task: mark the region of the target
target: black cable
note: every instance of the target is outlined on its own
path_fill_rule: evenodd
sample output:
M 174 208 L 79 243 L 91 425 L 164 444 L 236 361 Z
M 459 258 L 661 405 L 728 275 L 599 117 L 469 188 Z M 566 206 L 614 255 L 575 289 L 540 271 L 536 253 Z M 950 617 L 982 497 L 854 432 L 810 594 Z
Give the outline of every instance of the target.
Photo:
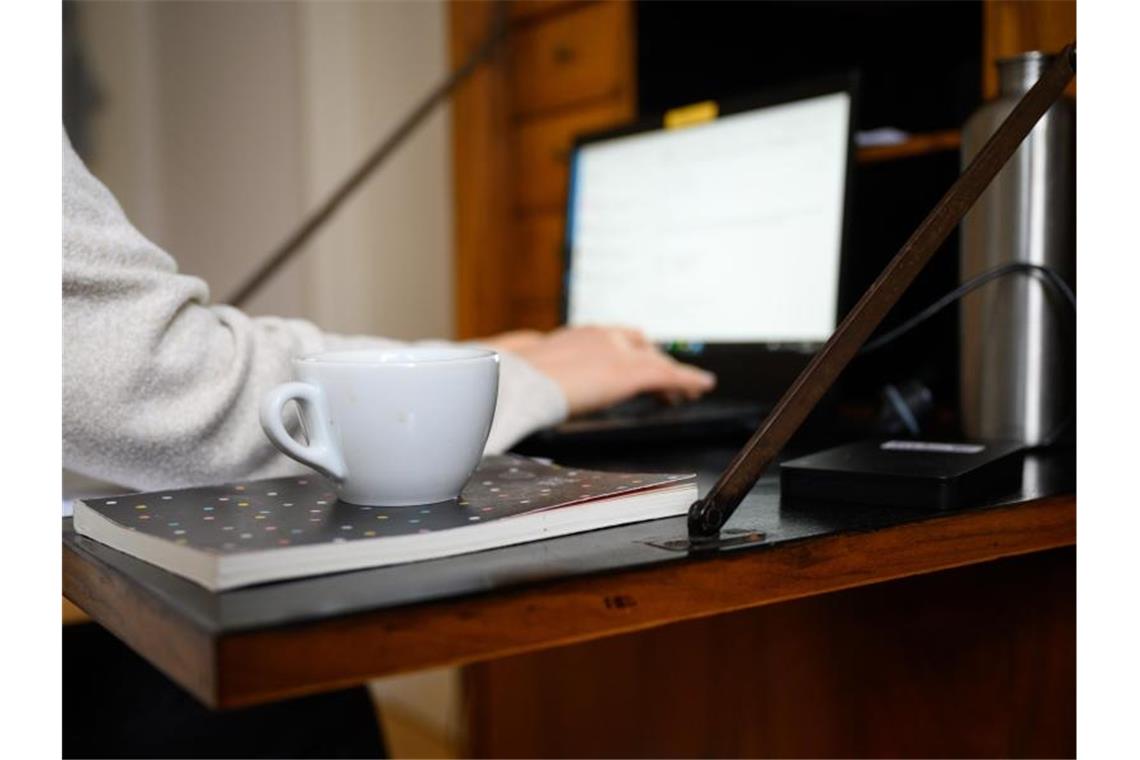
M 909 332 L 944 309 L 985 284 L 1010 274 L 1023 274 L 1039 277 L 1043 283 L 1067 302 L 1071 308 L 1075 320 L 1077 307 L 1075 293 L 1054 269 L 1037 264 L 1018 262 L 999 266 L 975 276 L 937 300 L 898 326 L 865 344 L 859 354 L 870 353 L 890 343 Z M 1046 448 L 1052 445 L 1074 421 L 1076 413 L 1070 412 L 1035 448 Z
M 1069 303 L 1075 316 L 1076 310 L 1076 298 L 1071 288 L 1053 269 L 1037 264 L 1020 262 L 1002 265 L 977 275 L 940 298 L 901 324 L 864 345 L 859 353 L 864 354 L 877 350 L 899 338 L 944 309 L 985 284 L 1007 275 L 1017 273 L 1041 276 L 1043 282 Z

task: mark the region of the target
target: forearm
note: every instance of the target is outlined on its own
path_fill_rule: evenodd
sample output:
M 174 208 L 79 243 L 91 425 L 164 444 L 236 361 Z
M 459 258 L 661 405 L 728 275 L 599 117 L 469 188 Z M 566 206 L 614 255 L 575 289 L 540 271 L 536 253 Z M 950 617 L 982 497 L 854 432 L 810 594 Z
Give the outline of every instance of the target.
M 306 321 L 249 317 L 235 308 L 209 305 L 209 290 L 201 280 L 179 274 L 173 260 L 131 226 L 108 191 L 86 171 L 65 143 L 64 216 L 64 465 L 76 472 L 144 489 L 295 473 L 299 466 L 279 454 L 263 436 L 257 418 L 258 403 L 267 390 L 292 377 L 291 361 L 295 356 L 329 350 L 399 345 L 385 339 L 327 334 Z M 506 354 L 503 359 L 498 412 L 487 450 L 499 452 L 538 426 L 562 419 L 566 405 L 556 385 L 517 357 Z

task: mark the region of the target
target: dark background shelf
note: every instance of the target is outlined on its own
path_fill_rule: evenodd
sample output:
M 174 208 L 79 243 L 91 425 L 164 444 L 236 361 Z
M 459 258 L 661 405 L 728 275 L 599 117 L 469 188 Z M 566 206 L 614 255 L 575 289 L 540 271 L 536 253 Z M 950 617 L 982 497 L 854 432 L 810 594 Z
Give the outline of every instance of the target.
M 888 125 L 916 133 L 958 127 L 981 101 L 982 3 L 969 1 L 939 2 L 714 2 L 638 2 L 637 7 L 637 66 L 639 111 L 649 113 L 699 100 L 747 95 L 769 87 L 857 67 L 863 75 L 862 103 L 856 121 L 859 130 Z

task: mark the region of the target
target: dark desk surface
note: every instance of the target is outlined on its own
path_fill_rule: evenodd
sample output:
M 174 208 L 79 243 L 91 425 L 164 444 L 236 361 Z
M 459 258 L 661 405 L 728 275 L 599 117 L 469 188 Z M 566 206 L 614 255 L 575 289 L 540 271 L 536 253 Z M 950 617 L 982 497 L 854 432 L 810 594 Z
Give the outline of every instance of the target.
M 356 683 L 371 677 L 424 668 L 471 662 L 1030 552 L 1075 544 L 1075 486 L 1071 451 L 1049 457 L 1029 457 L 1022 490 L 976 508 L 943 515 L 886 507 L 819 506 L 806 510 L 781 506 L 776 478 L 763 479 L 726 527 L 767 533 L 764 542 L 711 554 L 689 555 L 652 546 L 685 535 L 684 518 L 663 520 L 441 560 L 277 583 L 215 594 L 73 533 L 65 520 L 63 535 L 64 594 L 206 704 L 230 707 Z M 565 463 L 602 469 L 699 471 L 702 493 L 735 451 L 729 447 L 621 457 L 610 455 L 559 457 Z

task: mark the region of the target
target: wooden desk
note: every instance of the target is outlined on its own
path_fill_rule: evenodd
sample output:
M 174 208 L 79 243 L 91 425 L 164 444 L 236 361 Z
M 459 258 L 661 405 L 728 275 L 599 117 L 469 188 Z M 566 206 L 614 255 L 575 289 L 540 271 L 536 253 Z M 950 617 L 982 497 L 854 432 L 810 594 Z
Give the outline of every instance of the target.
M 767 532 L 765 545 L 693 557 L 649 545 L 684 532 L 684 519 L 659 521 L 468 556 L 464 558 L 302 580 L 214 594 L 74 534 L 64 525 L 64 595 L 208 705 L 227 708 L 358 683 L 368 678 L 429 667 L 507 660 L 467 669 L 472 700 L 470 750 L 477 754 L 592 754 L 600 742 L 618 754 L 767 754 L 771 747 L 736 732 L 727 744 L 656 744 L 643 734 L 632 745 L 613 740 L 612 719 L 603 737 L 589 730 L 572 731 L 571 743 L 552 747 L 530 729 L 531 744 L 519 743 L 504 709 L 519 704 L 519 672 L 542 673 L 542 655 L 520 654 L 579 644 L 550 654 L 555 671 L 577 661 L 575 678 L 588 674 L 580 655 L 601 666 L 593 701 L 605 706 L 607 672 L 651 699 L 657 686 L 644 669 L 617 666 L 644 641 L 673 641 L 674 648 L 646 661 L 673 686 L 699 695 L 689 715 L 669 715 L 669 723 L 709 742 L 719 717 L 742 717 L 730 704 L 718 709 L 715 697 L 738 698 L 722 681 L 750 690 L 751 663 L 767 662 L 764 629 L 788 645 L 787 631 L 833 649 L 820 661 L 818 651 L 800 650 L 801 662 L 778 672 L 798 680 L 763 687 L 778 703 L 801 704 L 810 669 L 826 662 L 869 662 L 857 647 L 846 653 L 840 640 L 809 634 L 835 600 L 848 607 L 846 617 L 831 617 L 828 625 L 866 644 L 867 625 L 908 626 L 895 598 L 924 615 L 943 607 L 928 663 L 914 657 L 922 627 L 908 633 L 907 659 L 892 666 L 895 673 L 914 669 L 913 698 L 972 675 L 947 644 L 959 636 L 986 665 L 990 655 L 1038 672 L 1050 687 L 1042 693 L 1040 677 L 1020 678 L 1016 692 L 995 692 L 991 680 L 977 685 L 1001 701 L 1031 699 L 1040 709 L 1017 713 L 993 739 L 950 754 L 1065 754 L 1075 730 L 1075 553 L 1076 516 L 1071 461 L 1029 460 L 1025 488 L 994 504 L 941 516 L 893 508 L 818 507 L 803 511 L 780 506 L 776 480 L 763 480 L 728 526 Z M 868 739 L 866 727 L 837 732 L 825 719 L 815 730 L 796 724 L 808 736 L 833 735 L 834 743 L 777 744 L 774 754 L 859 754 L 892 744 Z M 661 469 L 697 464 L 705 488 L 731 449 L 680 454 Z M 561 698 L 571 698 L 562 681 L 538 683 L 540 703 L 549 724 Z M 799 625 L 763 623 L 760 609 L 789 610 Z M 618 637 L 609 653 L 580 643 L 665 626 L 634 637 Z M 820 718 L 842 719 L 842 700 L 831 694 Z M 843 689 L 865 704 L 874 688 L 848 684 Z M 1016 626 L 992 615 L 1018 608 Z M 889 719 L 908 704 L 893 692 Z M 903 749 L 929 755 L 933 748 L 916 741 Z M 718 692 L 692 682 L 709 672 Z M 636 460 L 609 458 L 614 469 L 639 465 Z M 902 735 L 947 735 L 913 726 Z M 958 684 L 950 691 L 963 700 L 977 698 Z M 939 571 L 978 565 L 961 576 Z M 997 647 L 988 655 L 977 648 L 988 639 Z M 871 596 L 849 596 L 877 583 Z M 890 651 L 879 648 L 873 658 L 890 660 Z M 1045 745 L 1032 739 L 1033 730 L 1044 731 Z M 937 663 L 953 662 L 958 678 Z M 739 651 L 742 641 L 751 641 L 755 651 Z M 750 635 L 724 633 L 726 624 Z M 985 628 L 987 618 L 997 626 L 990 637 Z M 561 716 L 582 727 L 581 716 Z M 574 465 L 599 464 L 581 456 Z

